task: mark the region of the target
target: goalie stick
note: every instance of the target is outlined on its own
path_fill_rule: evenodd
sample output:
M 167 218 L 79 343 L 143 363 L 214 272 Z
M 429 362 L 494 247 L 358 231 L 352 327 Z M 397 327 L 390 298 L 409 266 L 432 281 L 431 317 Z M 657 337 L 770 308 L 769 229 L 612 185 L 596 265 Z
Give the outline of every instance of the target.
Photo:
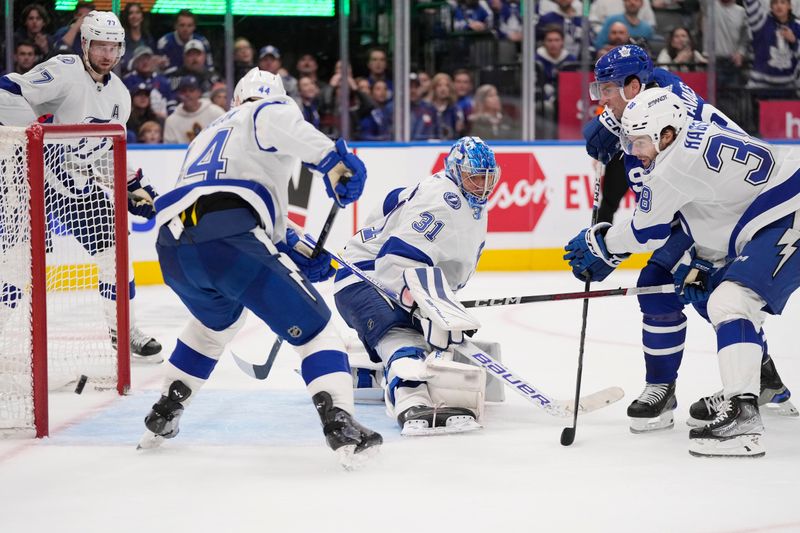
M 568 400 L 557 400 L 548 395 L 519 376 L 506 365 L 499 363 L 488 354 L 474 345 L 471 341 L 465 340 L 459 347 L 459 351 L 470 358 L 505 385 L 535 405 L 545 410 L 548 414 L 558 417 L 569 417 L 574 411 L 575 402 Z M 624 395 L 624 391 L 618 387 L 610 387 L 578 399 L 578 411 L 586 413 L 599 409 L 620 400 Z M 400 296 L 394 291 L 377 280 L 372 278 L 361 270 L 332 252 L 328 252 L 336 262 L 351 270 L 357 277 L 368 283 L 399 306 L 401 301 Z

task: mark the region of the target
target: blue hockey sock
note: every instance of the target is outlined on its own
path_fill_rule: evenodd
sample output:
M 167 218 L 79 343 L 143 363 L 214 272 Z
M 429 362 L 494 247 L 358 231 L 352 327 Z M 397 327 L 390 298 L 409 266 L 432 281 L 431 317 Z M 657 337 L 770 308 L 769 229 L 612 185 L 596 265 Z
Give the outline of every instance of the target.
M 646 383 L 670 383 L 676 380 L 683 353 L 686 334 L 686 316 L 682 313 L 673 313 L 668 315 L 645 315 L 643 319 L 642 339 L 646 368 Z

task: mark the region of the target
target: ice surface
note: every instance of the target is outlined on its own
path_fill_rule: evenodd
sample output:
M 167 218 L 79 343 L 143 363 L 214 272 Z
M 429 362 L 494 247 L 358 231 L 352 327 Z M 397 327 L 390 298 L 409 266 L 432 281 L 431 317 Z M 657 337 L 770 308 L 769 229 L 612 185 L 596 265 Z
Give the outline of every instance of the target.
M 257 381 L 242 374 L 228 354 L 183 417 L 181 435 L 157 450 L 138 452 L 134 448 L 143 431 L 143 416 L 160 393 L 160 367 L 133 366 L 133 390 L 127 398 L 89 390 L 80 396 L 67 392 L 51 395 L 51 437 L 43 440 L 0 440 L 0 532 L 33 532 L 329 532 L 682 531 L 686 532 L 800 531 L 800 420 L 765 414 L 767 457 L 755 460 L 697 459 L 687 454 L 687 413 L 690 402 L 719 388 L 713 331 L 690 310 L 687 347 L 678 384 L 678 406 L 675 429 L 647 435 L 630 434 L 624 410 L 643 388 L 644 368 L 640 348 L 640 317 L 635 297 L 616 297 L 590 301 L 583 393 L 618 384 L 627 392 L 622 402 L 580 418 L 575 444 L 566 449 L 559 444 L 560 431 L 569 421 L 554 418 L 508 390 L 506 403 L 488 405 L 483 431 L 442 437 L 404 438 L 379 405 L 358 405 L 357 419 L 383 434 L 386 442 L 378 459 L 362 471 L 345 473 L 325 446 L 317 418 L 295 369 L 298 361 L 288 345 L 283 348 L 267 381 Z M 581 302 L 558 302 L 475 310 L 484 325 L 477 337 L 502 341 L 504 361 L 518 373 L 553 396 L 568 400 L 573 394 L 580 322 Z M 479 273 L 460 296 L 467 298 L 582 290 L 582 284 L 563 273 Z M 170 351 L 187 315 L 176 298 L 166 287 L 141 287 L 136 298 L 142 329 L 157 336 Z M 771 317 L 765 324 L 772 355 L 786 384 L 800 392 L 800 364 L 795 333 L 800 322 L 800 303 L 795 295 L 782 317 Z M 240 357 L 263 363 L 275 337 L 253 316 L 231 346 Z M 635 273 L 622 271 L 596 288 L 633 285 Z

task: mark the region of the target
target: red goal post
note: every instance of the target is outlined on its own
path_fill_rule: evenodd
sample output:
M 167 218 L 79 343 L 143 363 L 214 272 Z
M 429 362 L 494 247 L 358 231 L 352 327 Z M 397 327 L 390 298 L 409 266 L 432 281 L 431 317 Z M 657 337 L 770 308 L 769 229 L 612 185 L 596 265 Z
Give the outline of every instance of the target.
M 49 435 L 49 389 L 67 386 L 84 374 L 97 389 L 115 388 L 119 394 L 125 394 L 130 385 L 129 306 L 126 133 L 122 125 L 104 124 L 47 125 L 37 124 L 24 128 L 0 127 L 0 174 L 2 178 L 0 200 L 0 330 L 0 431 L 6 434 L 35 431 L 36 438 Z M 112 345 L 115 332 L 117 349 Z

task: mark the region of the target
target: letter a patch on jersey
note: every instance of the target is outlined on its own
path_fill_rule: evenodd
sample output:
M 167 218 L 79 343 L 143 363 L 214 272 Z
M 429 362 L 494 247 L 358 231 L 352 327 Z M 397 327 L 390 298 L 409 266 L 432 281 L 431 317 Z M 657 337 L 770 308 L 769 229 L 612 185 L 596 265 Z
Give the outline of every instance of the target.
M 115 104 L 112 113 L 112 119 L 119 119 L 119 105 L 117 104 Z

